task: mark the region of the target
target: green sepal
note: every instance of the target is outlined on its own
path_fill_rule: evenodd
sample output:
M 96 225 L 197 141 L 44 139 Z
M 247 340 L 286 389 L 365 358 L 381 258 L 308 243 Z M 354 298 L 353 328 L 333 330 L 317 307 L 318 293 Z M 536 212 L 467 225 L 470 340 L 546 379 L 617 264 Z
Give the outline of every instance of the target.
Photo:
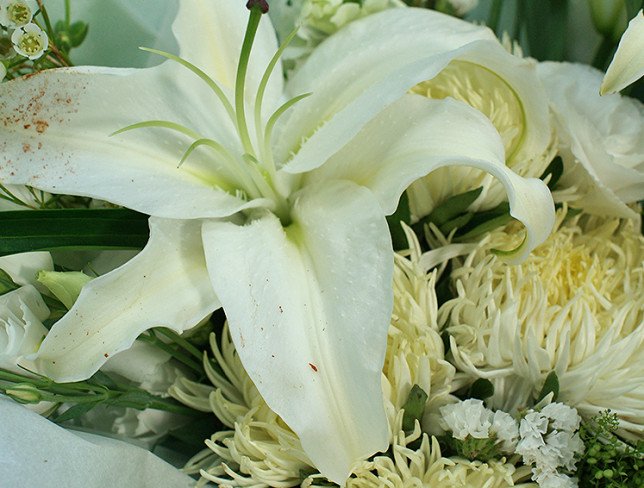
M 404 411 L 402 427 L 405 432 L 413 431 L 416 420 L 421 421 L 428 398 L 428 394 L 418 385 L 414 384 L 410 391 L 409 395 L 403 407 Z
M 78 21 L 71 24 L 69 31 L 70 43 L 72 48 L 80 46 L 84 41 L 88 33 L 89 26 L 86 22 Z
M 468 394 L 468 398 L 472 398 L 482 400 L 484 400 L 494 395 L 495 388 L 489 379 L 479 378 L 473 382 L 469 389 Z
M 145 246 L 149 237 L 147 215 L 125 209 L 57 209 L 50 210 L 16 211 L 0 212 L 0 256 L 26 252 L 59 249 L 140 249 Z
M 0 268 L 0 296 L 10 292 L 19 288 L 20 288 L 4 270 Z
M 541 402 L 545 397 L 551 393 L 553 393 L 552 401 L 555 402 L 558 396 L 560 387 L 558 377 L 555 371 L 551 371 L 547 376 L 545 380 L 544 384 L 538 397 L 537 398 L 536 403 Z
M 402 221 L 409 226 L 411 218 L 408 195 L 405 191 L 401 197 L 397 208 L 395 212 L 387 217 L 387 221 L 391 235 L 393 247 L 395 251 L 404 250 L 408 249 L 409 244 L 401 223 Z

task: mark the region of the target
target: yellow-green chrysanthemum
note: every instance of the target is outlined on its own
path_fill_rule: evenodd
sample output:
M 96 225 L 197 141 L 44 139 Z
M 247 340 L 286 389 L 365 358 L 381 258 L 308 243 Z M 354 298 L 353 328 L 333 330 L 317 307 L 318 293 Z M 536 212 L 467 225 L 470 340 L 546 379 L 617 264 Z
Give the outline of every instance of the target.
M 513 226 L 493 232 L 451 275 L 458 297 L 444 304 L 439 313 L 441 323 L 446 323 L 451 336 L 451 354 L 458 369 L 472 380 L 479 377 L 491 379 L 496 389 L 489 406 L 507 411 L 529 404 L 542 387 L 546 375 L 553 370 L 557 373 L 560 384 L 559 400 L 578 409 L 581 415 L 588 417 L 609 408 L 619 416 L 622 433 L 634 435 L 644 433 L 644 385 L 640 379 L 644 361 L 644 241 L 637 222 L 582 216 L 567 219 L 565 210 L 559 213 L 558 230 L 521 265 L 509 267 L 488 251 L 518 234 Z

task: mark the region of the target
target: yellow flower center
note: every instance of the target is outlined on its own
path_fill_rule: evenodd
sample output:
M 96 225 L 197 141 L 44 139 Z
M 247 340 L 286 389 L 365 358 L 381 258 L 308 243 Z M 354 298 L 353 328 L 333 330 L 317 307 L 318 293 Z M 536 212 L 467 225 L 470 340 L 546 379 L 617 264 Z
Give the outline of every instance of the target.
M 435 99 L 442 99 L 450 97 L 468 104 L 488 117 L 501 135 L 505 147 L 508 166 L 512 166 L 513 159 L 519 149 L 525 135 L 525 117 L 522 105 L 516 93 L 504 80 L 495 73 L 484 67 L 470 62 L 454 60 L 438 75 L 432 79 L 421 83 L 412 88 L 411 92 Z
M 27 5 L 19 3 L 15 3 L 8 6 L 7 9 L 9 20 L 17 26 L 23 26 L 30 22 L 31 18 L 32 18 L 31 11 Z

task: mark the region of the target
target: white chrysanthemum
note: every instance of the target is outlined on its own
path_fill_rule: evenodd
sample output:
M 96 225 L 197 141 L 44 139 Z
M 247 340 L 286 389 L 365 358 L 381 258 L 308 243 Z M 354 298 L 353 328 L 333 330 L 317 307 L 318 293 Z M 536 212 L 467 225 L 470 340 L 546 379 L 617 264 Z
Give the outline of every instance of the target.
M 534 135 L 528 136 L 526 109 L 512 86 L 488 69 L 472 62 L 456 60 L 451 62 L 439 75 L 414 87 L 411 92 L 435 99 L 453 98 L 469 105 L 486 115 L 501 135 L 505 148 L 507 165 L 518 174 L 527 177 L 540 177 L 554 156 L 556 148 L 550 134 L 540 135 L 536 141 Z M 438 205 L 450 197 L 483 186 L 483 193 L 470 207 L 474 210 L 485 210 L 496 206 L 507 198 L 501 185 L 487 174 L 477 169 L 455 166 L 437 169 L 429 175 L 414 182 L 408 190 L 410 208 L 414 219 L 419 219 L 428 214 Z M 516 66 L 516 76 L 534 77 L 534 97 L 543 99 L 544 111 L 547 104 L 545 94 L 531 64 L 527 61 Z M 546 117 L 543 113 L 537 117 Z
M 520 234 L 514 225 L 494 232 L 452 272 L 452 277 L 458 296 L 444 305 L 439 312 L 439 322 L 449 324 L 453 362 L 471 381 L 481 377 L 490 379 L 495 387 L 495 395 L 488 400 L 488 406 L 506 411 L 529 405 L 542 388 L 546 375 L 554 370 L 558 375 L 560 386 L 559 400 L 576 408 L 583 416 L 590 417 L 608 408 L 618 415 L 623 434 L 644 432 L 644 386 L 641 381 L 641 372 L 644 365 L 644 239 L 639 232 L 639 224 L 635 222 L 580 216 L 562 223 L 566 212 L 560 212 L 557 231 L 520 266 L 508 266 L 489 251 L 512 238 L 519 240 Z
M 198 384 L 184 378 L 178 381 L 170 390 L 171 395 L 188 405 L 201 411 L 212 411 L 230 430 L 216 433 L 206 442 L 209 448 L 198 455 L 189 463 L 188 472 L 195 473 L 201 471 L 203 484 L 207 480 L 227 486 L 292 486 L 300 482 L 302 472 L 314 472 L 311 462 L 302 450 L 299 440 L 274 412 L 269 409 L 244 370 L 226 330 L 219 346 L 212 336 L 211 345 L 219 371 L 209 360 L 205 361 L 206 372 L 214 387 Z M 450 394 L 455 369 L 444 357 L 444 348 L 437 321 L 437 301 L 434 288 L 436 273 L 426 274 L 420 263 L 420 247 L 417 240 L 410 234 L 411 256 L 407 258 L 397 254 L 394 275 L 394 306 L 382 378 L 385 406 L 389 421 L 391 444 L 402 443 L 405 437 L 401 426 L 404 405 L 414 384 L 420 386 L 428 396 L 425 412 L 436 411 L 442 405 L 454 401 Z M 383 486 L 362 484 L 373 477 L 363 463 L 356 467 L 356 473 L 347 486 Z M 374 466 L 398 463 L 388 458 L 376 458 Z M 416 439 L 420 438 L 420 424 L 416 423 Z M 318 478 L 312 477 L 306 482 L 310 485 Z
M 32 21 L 33 15 L 37 8 L 36 2 L 33 0 L 0 0 L 0 25 L 11 29 L 21 27 L 27 25 Z
M 449 458 L 442 457 L 440 447 L 435 437 L 430 437 L 426 434 L 422 434 L 418 424 L 412 433 L 406 434 L 401 430 L 403 413 L 401 410 L 397 417 L 395 425 L 399 430 L 392 443 L 393 459 L 385 456 L 376 456 L 373 460 L 364 462 L 354 470 L 354 476 L 347 481 L 347 488 L 422 488 L 426 487 L 441 488 L 483 487 L 487 488 L 528 487 L 536 486 L 531 483 L 518 483 L 529 476 L 529 468 L 523 467 L 518 469 L 512 464 L 501 461 L 485 463 L 478 461 L 470 461 L 459 457 Z M 316 487 L 315 477 L 311 477 L 310 483 L 306 480 L 302 487 Z M 420 441 L 420 447 L 411 447 Z
M 402 5 L 401 0 L 366 0 L 359 2 L 348 0 L 305 0 L 300 15 L 300 23 L 304 29 L 302 35 L 318 41 L 336 32 L 350 22 L 377 12 Z
M 47 49 L 49 40 L 47 34 L 36 25 L 31 23 L 18 28 L 14 31 L 11 38 L 15 51 L 19 54 L 31 60 L 39 59 Z

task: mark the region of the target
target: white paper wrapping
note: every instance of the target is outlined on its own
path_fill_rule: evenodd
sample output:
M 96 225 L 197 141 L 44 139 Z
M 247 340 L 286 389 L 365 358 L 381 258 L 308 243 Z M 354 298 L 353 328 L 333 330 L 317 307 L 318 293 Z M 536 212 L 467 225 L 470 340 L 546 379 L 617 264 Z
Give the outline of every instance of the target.
M 0 397 L 0 485 L 4 488 L 185 488 L 193 486 L 193 480 L 150 452 L 118 440 L 87 433 L 66 430 L 5 397 Z

